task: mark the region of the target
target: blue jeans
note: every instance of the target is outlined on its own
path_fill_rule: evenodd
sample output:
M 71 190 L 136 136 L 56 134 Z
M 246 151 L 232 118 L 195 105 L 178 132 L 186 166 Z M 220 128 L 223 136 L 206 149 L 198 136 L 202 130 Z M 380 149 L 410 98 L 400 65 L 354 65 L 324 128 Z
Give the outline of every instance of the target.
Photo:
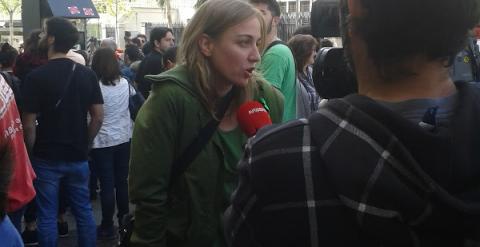
M 26 207 L 27 206 L 25 206 L 11 213 L 8 213 L 9 219 L 10 217 L 11 222 L 15 227 L 20 234 L 21 234 L 22 230 L 21 228 L 22 222 L 22 218 L 24 214 Z
M 58 238 L 57 219 L 59 199 L 59 190 L 60 180 L 62 180 L 63 184 L 71 210 L 76 219 L 78 232 L 78 245 L 81 247 L 92 247 L 96 246 L 96 225 L 93 217 L 93 213 L 89 198 L 89 190 L 88 186 L 89 172 L 88 161 L 70 162 L 50 161 L 33 158 L 32 164 L 37 177 L 34 184 L 37 194 L 36 198 L 37 206 L 37 218 L 39 245 L 43 247 L 57 247 L 58 243 Z
M 101 192 L 100 192 L 102 212 L 102 221 L 101 226 L 107 228 L 113 227 L 113 217 L 115 210 L 115 200 L 118 211 L 117 218 L 119 219 L 119 223 L 123 216 L 129 212 L 128 185 L 127 182 L 130 147 L 130 141 L 116 146 L 92 149 L 90 155 L 95 173 L 99 179 Z
M 17 231 L 11 222 L 8 216 L 3 217 L 5 218 L 0 218 L 0 240 L 1 246 L 18 247 L 24 247 L 23 242 L 19 232 Z

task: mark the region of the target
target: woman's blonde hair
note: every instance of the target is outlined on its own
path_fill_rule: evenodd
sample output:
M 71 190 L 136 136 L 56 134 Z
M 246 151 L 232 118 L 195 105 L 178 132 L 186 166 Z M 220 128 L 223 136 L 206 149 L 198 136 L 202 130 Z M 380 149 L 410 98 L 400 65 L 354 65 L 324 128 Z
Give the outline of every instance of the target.
M 206 34 L 213 39 L 219 38 L 227 29 L 253 17 L 255 17 L 259 20 L 261 28 L 261 43 L 259 46 L 259 52 L 263 51 L 265 39 L 265 27 L 263 19 L 259 11 L 247 2 L 239 0 L 209 0 L 201 5 L 184 30 L 181 43 L 178 50 L 177 63 L 185 65 L 190 73 L 190 78 L 200 93 L 203 102 L 213 115 L 215 111 L 215 105 L 219 98 L 216 92 L 211 69 L 208 60 L 200 51 L 198 40 L 202 34 Z M 251 99 L 253 94 L 256 89 L 256 80 L 260 77 L 255 72 L 248 82 L 246 86 L 237 90 L 230 108 L 234 109 L 246 100 Z

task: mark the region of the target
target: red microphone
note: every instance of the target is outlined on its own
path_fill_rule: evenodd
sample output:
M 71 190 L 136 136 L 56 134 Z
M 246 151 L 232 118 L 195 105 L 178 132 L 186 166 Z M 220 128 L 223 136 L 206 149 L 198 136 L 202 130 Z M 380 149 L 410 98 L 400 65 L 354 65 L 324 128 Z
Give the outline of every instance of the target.
M 259 129 L 265 126 L 273 124 L 269 114 L 263 106 L 262 104 L 256 101 L 250 101 L 241 105 L 238 109 L 236 114 L 237 120 L 243 132 L 249 137 L 255 135 Z

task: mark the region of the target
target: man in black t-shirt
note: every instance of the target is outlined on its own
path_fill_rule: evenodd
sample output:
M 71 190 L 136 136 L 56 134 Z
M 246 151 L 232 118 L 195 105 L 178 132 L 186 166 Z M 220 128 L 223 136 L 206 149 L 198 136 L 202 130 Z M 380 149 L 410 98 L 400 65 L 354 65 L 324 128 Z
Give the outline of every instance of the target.
M 65 189 L 69 198 L 70 205 L 77 221 L 79 246 L 95 246 L 96 236 L 95 224 L 91 205 L 89 199 L 89 190 L 88 185 L 89 171 L 87 157 L 89 147 L 101 126 L 103 119 L 103 99 L 95 73 L 85 66 L 78 64 L 67 58 L 66 54 L 78 40 L 78 31 L 67 19 L 55 17 L 47 21 L 42 34 L 41 44 L 48 47 L 48 63 L 31 72 L 26 78 L 24 83 L 24 111 L 23 116 L 25 135 L 25 141 L 31 157 L 33 167 L 38 177 L 34 184 L 37 191 L 37 205 L 39 241 L 40 246 L 57 246 L 58 237 L 57 224 L 58 193 L 60 178 L 64 183 Z M 87 121 L 87 113 L 90 113 L 90 122 Z

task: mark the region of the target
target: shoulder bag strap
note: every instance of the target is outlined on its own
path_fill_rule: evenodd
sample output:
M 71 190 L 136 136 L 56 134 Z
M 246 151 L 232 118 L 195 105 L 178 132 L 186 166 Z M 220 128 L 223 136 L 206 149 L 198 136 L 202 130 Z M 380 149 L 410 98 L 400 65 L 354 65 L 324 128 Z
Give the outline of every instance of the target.
M 213 119 L 203 127 L 200 131 L 199 135 L 195 139 L 185 150 L 179 158 L 173 162 L 170 181 L 169 188 L 177 181 L 181 174 L 183 174 L 192 162 L 211 138 L 216 130 L 220 122 L 220 121 Z M 121 227 L 120 246 L 130 246 L 130 240 L 134 226 L 135 217 L 129 214 L 130 217 L 125 221 L 128 222 Z M 226 95 L 219 107 L 218 118 L 221 120 L 229 106 L 234 94 L 235 88 Z
M 127 81 L 127 85 L 128 97 L 130 97 L 132 92 L 132 91 L 130 87 L 131 85 L 131 81 L 125 76 L 120 76 L 120 80 L 122 78 L 126 80 Z
M 278 44 L 282 44 L 287 46 L 288 47 L 286 43 L 284 41 L 280 40 L 276 40 L 272 42 L 271 42 L 268 47 L 264 50 L 263 54 L 265 54 L 269 49 Z
M 172 168 L 170 182 L 170 186 L 174 184 L 180 176 L 182 174 L 186 171 L 189 166 L 209 141 L 213 135 L 217 128 L 220 122 L 228 108 L 233 98 L 235 87 L 224 97 L 219 107 L 218 116 L 217 116 L 219 120 L 213 119 L 209 122 L 199 131 L 199 135 L 192 142 L 183 152 L 175 162 L 173 163 Z
M 67 77 L 67 82 L 64 88 L 62 95 L 56 103 L 54 109 L 57 109 L 59 105 L 60 105 L 64 98 L 66 94 L 70 84 L 75 71 L 76 65 L 77 65 L 74 61 L 71 72 L 68 78 Z

